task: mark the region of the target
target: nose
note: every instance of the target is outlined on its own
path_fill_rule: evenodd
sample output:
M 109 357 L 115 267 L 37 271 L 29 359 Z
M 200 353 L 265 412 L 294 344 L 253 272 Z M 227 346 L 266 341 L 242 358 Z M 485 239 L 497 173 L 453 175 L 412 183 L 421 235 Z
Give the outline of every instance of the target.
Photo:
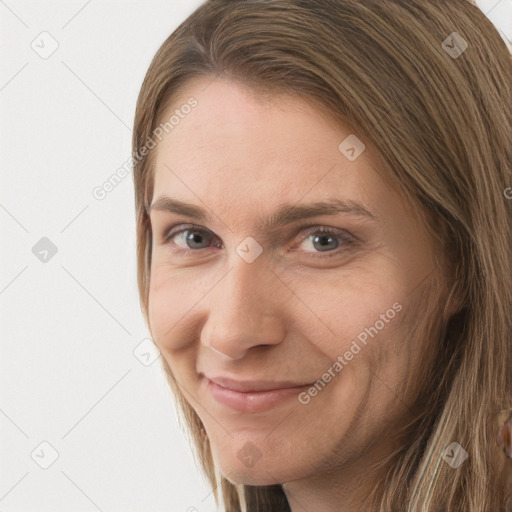
M 242 359 L 252 347 L 276 345 L 284 340 L 285 334 L 282 317 L 278 311 L 283 303 L 283 292 L 286 288 L 268 267 L 264 259 L 248 263 L 235 254 L 234 263 L 229 271 L 208 296 L 210 301 L 208 318 L 203 327 L 201 338 L 202 343 L 224 358 L 235 360 Z

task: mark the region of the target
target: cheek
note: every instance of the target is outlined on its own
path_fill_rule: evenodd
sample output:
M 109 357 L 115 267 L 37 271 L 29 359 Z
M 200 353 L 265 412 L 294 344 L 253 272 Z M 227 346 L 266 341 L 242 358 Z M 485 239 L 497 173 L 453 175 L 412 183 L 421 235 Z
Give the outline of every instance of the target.
M 187 277 L 186 272 L 178 273 L 158 266 L 152 269 L 149 291 L 148 317 L 154 341 L 162 351 L 180 350 L 187 342 L 187 337 L 183 331 L 192 312 L 193 307 L 205 294 L 205 288 L 194 286 L 195 282 L 193 278 Z
M 275 283 L 275 292 L 282 297 L 275 313 L 291 333 L 333 360 L 353 347 L 352 342 L 356 342 L 363 348 L 371 344 L 376 347 L 380 340 L 388 336 L 388 330 L 401 317 L 401 299 L 406 296 L 404 277 L 397 265 L 391 260 L 375 252 L 345 266 L 329 269 L 309 269 L 298 271 L 281 271 Z M 218 271 L 203 271 L 200 278 L 198 268 L 178 269 L 169 267 L 155 259 L 151 274 L 148 314 L 154 341 L 162 352 L 172 352 L 186 348 L 188 344 L 199 339 L 201 327 L 208 321 L 209 303 L 208 291 L 215 286 L 218 280 Z
M 393 343 L 391 330 L 399 326 L 405 305 L 403 304 L 406 294 L 403 278 L 394 267 L 382 265 L 373 265 L 369 264 L 355 265 L 342 271 L 338 269 L 327 272 L 321 278 L 311 279 L 302 278 L 289 285 L 299 300 L 290 302 L 295 310 L 295 318 L 301 318 L 301 329 L 307 338 L 314 340 L 318 349 L 334 360 L 352 347 L 355 341 L 362 349 L 371 345 L 376 349 L 382 340 L 384 350 L 389 350 Z M 354 353 L 358 350 L 357 345 L 353 349 Z

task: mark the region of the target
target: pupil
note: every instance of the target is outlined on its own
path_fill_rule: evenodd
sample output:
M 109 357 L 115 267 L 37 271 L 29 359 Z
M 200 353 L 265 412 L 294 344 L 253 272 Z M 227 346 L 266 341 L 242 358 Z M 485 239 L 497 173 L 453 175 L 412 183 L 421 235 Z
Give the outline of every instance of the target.
M 313 244 L 317 243 L 319 240 L 326 239 L 332 241 L 336 239 L 328 235 L 318 235 L 320 236 L 315 236 L 313 239 Z M 324 251 L 330 248 L 328 246 L 328 241 L 327 243 L 320 243 L 320 247 L 318 248 L 320 251 Z M 337 243 L 334 248 L 334 249 L 337 248 Z
M 196 232 L 190 232 L 189 236 L 187 238 L 187 242 L 199 243 L 200 245 L 201 235 Z
M 330 249 L 329 244 L 336 240 L 335 238 L 328 235 L 318 235 L 313 237 L 313 244 L 319 244 L 318 250 L 323 251 Z M 186 238 L 188 242 L 200 244 L 202 235 L 192 231 Z M 334 248 L 332 249 L 336 249 L 338 245 L 336 242 Z

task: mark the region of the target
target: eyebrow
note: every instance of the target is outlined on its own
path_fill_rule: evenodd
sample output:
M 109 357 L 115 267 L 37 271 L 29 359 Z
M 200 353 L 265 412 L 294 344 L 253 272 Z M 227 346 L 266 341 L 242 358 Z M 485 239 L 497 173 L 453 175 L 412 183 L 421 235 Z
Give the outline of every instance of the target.
M 261 222 L 260 229 L 265 230 L 299 221 L 303 219 L 324 215 L 336 215 L 342 213 L 377 221 L 376 217 L 360 203 L 350 200 L 343 200 L 336 198 L 330 198 L 323 201 L 298 204 L 288 203 L 280 205 L 275 212 Z M 209 219 L 208 213 L 202 208 L 195 205 L 162 195 L 148 208 L 148 215 L 153 210 L 162 211 L 179 214 L 195 219 L 202 222 L 207 222 Z

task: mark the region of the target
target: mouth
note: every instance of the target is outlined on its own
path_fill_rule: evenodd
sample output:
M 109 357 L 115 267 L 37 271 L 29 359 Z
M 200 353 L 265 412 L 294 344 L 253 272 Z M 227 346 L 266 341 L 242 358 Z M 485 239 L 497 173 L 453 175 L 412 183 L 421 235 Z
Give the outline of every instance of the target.
M 214 400 L 222 405 L 234 410 L 245 413 L 254 413 L 267 411 L 292 399 L 297 397 L 301 392 L 312 385 L 292 382 L 252 381 L 238 381 L 226 378 L 210 378 L 203 376 L 207 391 L 214 399 Z

